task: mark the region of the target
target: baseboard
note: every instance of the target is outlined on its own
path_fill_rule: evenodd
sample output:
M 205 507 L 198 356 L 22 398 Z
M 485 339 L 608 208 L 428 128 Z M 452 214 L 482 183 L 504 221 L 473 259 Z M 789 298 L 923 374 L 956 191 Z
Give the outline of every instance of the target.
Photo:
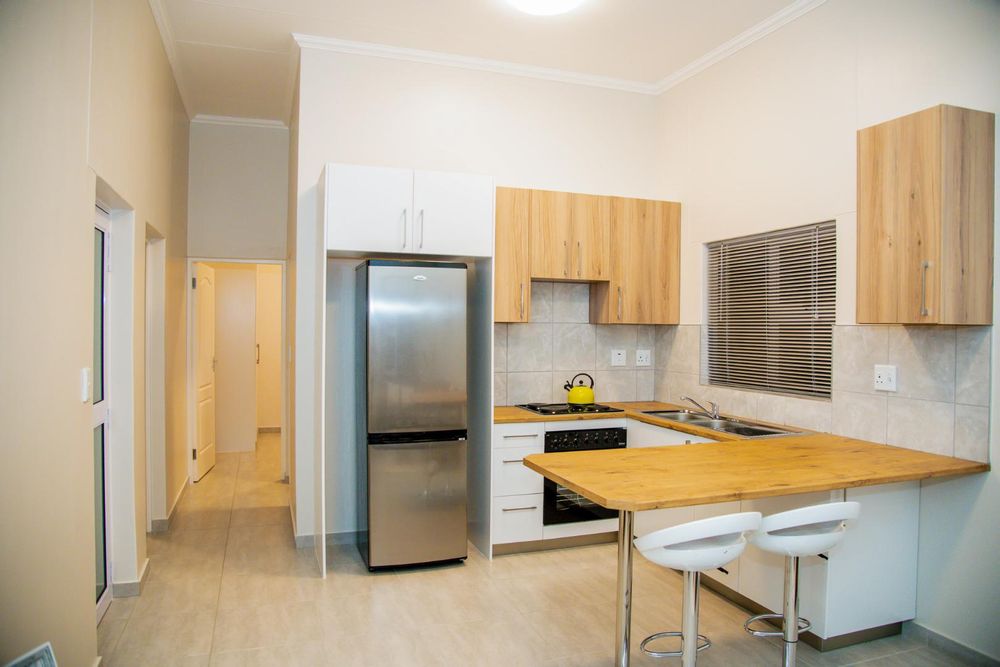
M 331 533 L 327 533 L 325 539 L 327 545 L 355 545 L 358 543 L 359 531 L 342 531 L 344 532 Z
M 1000 661 L 990 657 L 968 646 L 911 621 L 904 624 L 903 635 L 916 637 L 927 642 L 928 646 L 947 654 L 955 658 L 964 664 L 988 667 L 1000 667 Z
M 112 598 L 134 597 L 141 595 L 142 590 L 148 577 L 149 567 L 149 558 L 144 560 L 138 580 L 129 582 L 112 582 Z
M 827 638 L 823 638 L 811 632 L 804 632 L 799 635 L 800 640 L 817 650 L 822 652 L 834 650 L 856 644 L 901 634 L 903 622 L 898 622 Z M 704 586 L 748 611 L 752 615 L 774 612 L 760 604 L 707 576 L 702 576 L 701 581 Z
M 258 433 L 281 433 L 281 427 L 258 427 Z
M 165 519 L 152 519 L 150 533 L 156 534 L 168 532 L 174 518 L 177 507 L 184 494 L 189 486 L 189 478 L 186 477 L 184 482 L 175 497 L 171 505 L 168 515 Z
M 585 535 L 565 537 L 523 542 L 492 545 L 493 556 L 540 551 L 617 542 L 617 531 Z

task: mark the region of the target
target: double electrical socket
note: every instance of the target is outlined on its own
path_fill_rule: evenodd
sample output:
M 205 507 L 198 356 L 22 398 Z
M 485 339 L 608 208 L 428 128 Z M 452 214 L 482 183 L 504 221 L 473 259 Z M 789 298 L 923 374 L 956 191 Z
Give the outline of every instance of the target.
M 619 367 L 627 365 L 627 351 L 624 349 L 612 349 L 610 363 L 611 367 Z M 651 365 L 651 350 L 647 349 L 638 349 L 635 353 L 635 365 L 638 367 L 647 367 Z
M 896 366 L 892 365 L 886 365 L 876 364 L 874 367 L 874 374 L 873 389 L 880 391 L 886 391 L 893 392 L 897 391 L 896 372 Z

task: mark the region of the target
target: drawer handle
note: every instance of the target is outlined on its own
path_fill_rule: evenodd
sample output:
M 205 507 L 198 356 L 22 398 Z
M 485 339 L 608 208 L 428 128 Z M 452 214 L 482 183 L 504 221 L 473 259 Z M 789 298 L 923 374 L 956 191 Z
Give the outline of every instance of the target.
M 505 464 L 516 463 L 523 463 L 524 459 L 522 458 L 520 459 L 510 459 L 504 460 L 501 462 Z
M 505 439 L 524 438 L 536 438 L 539 436 L 536 434 L 514 434 L 510 435 L 505 435 L 501 436 Z
M 502 511 L 505 512 L 526 511 L 531 510 L 537 510 L 539 506 L 535 505 L 535 506 L 518 507 L 510 508 L 503 508 Z

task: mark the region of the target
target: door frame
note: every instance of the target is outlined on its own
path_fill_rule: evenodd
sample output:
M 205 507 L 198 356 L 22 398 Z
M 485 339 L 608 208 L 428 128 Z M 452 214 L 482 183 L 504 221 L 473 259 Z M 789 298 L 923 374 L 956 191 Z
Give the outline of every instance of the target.
M 188 466 L 188 484 L 191 485 L 196 475 L 195 462 L 188 453 L 196 447 L 197 437 L 196 406 L 195 357 L 194 300 L 191 291 L 191 285 L 195 275 L 194 263 L 266 264 L 280 266 L 282 283 L 281 296 L 281 331 L 280 338 L 281 358 L 280 369 L 281 423 L 280 442 L 282 475 L 288 478 L 288 434 L 289 422 L 287 392 L 288 386 L 288 356 L 285 352 L 287 343 L 286 307 L 288 296 L 287 266 L 285 260 L 267 259 L 238 259 L 219 257 L 187 257 L 186 286 L 188 298 L 186 303 L 187 357 L 187 445 L 185 454 Z
M 93 388 L 97 369 L 92 367 L 88 401 L 93 409 L 93 420 L 91 431 L 99 426 L 103 426 L 102 452 L 104 505 L 104 517 L 95 517 L 95 523 L 100 520 L 104 523 L 105 589 L 96 602 L 96 621 L 98 625 L 110 606 L 113 597 L 112 560 L 113 542 L 111 530 L 112 492 L 112 482 L 110 474 L 111 444 L 110 416 L 111 412 L 110 369 L 108 338 L 110 331 L 110 288 L 111 212 L 111 208 L 98 199 L 95 203 L 94 228 L 104 232 L 103 252 L 102 317 L 101 329 L 102 333 L 102 399 L 98 405 L 93 402 Z

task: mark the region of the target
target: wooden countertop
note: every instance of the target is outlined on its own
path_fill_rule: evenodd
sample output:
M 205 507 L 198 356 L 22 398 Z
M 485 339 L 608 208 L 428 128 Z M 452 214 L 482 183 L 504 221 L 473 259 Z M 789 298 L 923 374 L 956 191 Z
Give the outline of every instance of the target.
M 495 424 L 625 417 L 721 441 L 711 443 L 657 447 L 535 454 L 524 458 L 526 466 L 603 506 L 613 509 L 634 511 L 703 504 L 970 474 L 989 471 L 990 465 L 822 433 L 811 433 L 759 439 L 748 439 L 644 414 L 645 410 L 665 410 L 680 407 L 660 402 L 608 403 L 625 411 L 621 413 L 556 416 L 540 416 L 518 407 L 495 407 Z

